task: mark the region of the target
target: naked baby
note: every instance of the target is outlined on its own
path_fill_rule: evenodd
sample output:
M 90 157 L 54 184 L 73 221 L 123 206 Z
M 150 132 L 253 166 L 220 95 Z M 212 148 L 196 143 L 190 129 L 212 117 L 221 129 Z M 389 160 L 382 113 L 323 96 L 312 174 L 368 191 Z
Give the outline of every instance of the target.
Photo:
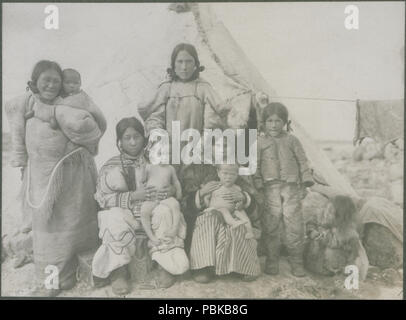
M 234 228 L 242 224 L 245 224 L 246 231 L 245 238 L 248 239 L 254 238 L 254 236 L 251 223 L 243 207 L 243 201 L 234 202 L 230 201 L 225 201 L 222 195 L 225 192 L 239 193 L 243 195 L 241 188 L 237 185 L 235 183 L 238 177 L 239 167 L 235 164 L 225 164 L 221 165 L 218 165 L 218 176 L 220 180 L 221 186 L 210 194 L 204 197 L 204 201 L 209 210 L 215 209 L 219 211 L 227 224 Z
M 189 266 L 189 262 L 184 249 L 184 240 L 186 236 L 186 224 L 178 201 L 182 196 L 181 185 L 176 174 L 175 168 L 168 164 L 147 164 L 145 168 L 143 182 L 143 186 L 154 186 L 158 189 L 168 186 L 173 186 L 176 191 L 175 197 L 170 197 L 163 200 L 155 199 L 151 201 L 144 201 L 141 207 L 141 222 L 146 233 L 149 239 L 149 243 L 152 260 L 156 261 L 166 270 L 172 274 L 181 274 L 188 270 Z M 149 159 L 152 160 L 152 154 Z

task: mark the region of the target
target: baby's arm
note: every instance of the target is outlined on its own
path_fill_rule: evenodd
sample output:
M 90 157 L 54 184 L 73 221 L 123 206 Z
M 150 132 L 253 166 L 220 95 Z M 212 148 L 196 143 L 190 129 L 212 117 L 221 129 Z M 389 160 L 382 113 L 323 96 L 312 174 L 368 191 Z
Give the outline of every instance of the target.
M 175 168 L 172 166 L 170 166 L 171 172 L 171 182 L 174 187 L 175 187 L 176 191 L 176 196 L 175 194 L 176 199 L 181 200 L 182 196 L 182 188 L 179 180 L 177 176 Z
M 240 200 L 235 202 L 235 210 L 243 210 L 244 208 L 244 200 Z M 239 194 L 243 197 L 241 198 L 245 198 L 245 196 L 240 186 L 236 185 L 234 185 L 233 188 L 233 192 L 234 192 L 241 193 Z

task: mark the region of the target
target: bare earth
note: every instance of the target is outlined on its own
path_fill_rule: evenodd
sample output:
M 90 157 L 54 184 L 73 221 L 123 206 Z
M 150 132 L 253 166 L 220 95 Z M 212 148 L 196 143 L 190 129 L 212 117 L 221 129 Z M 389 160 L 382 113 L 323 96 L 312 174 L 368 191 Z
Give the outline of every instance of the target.
M 173 287 L 166 289 L 143 290 L 135 289 L 125 297 L 138 298 L 207 298 L 280 299 L 403 299 L 403 273 L 401 269 L 397 270 L 396 276 L 388 277 L 381 271 L 374 275 L 369 274 L 366 281 L 360 284 L 358 289 L 346 290 L 344 285 L 345 276 L 323 277 L 309 274 L 306 278 L 295 278 L 290 273 L 290 268 L 286 260 L 282 258 L 279 276 L 270 276 L 263 274 L 256 280 L 252 282 L 243 282 L 233 275 L 218 278 L 210 284 L 196 284 L 188 275 L 180 277 Z M 6 152 L 9 143 L 3 140 L 2 211 L 2 235 L 12 232 L 18 226 L 19 216 L 18 205 L 15 200 L 19 190 L 20 180 L 19 171 L 11 168 L 7 165 L 8 156 Z M 17 269 L 13 269 L 13 260 L 8 258 L 1 264 L 1 296 L 28 296 L 30 291 L 34 288 L 34 266 L 32 262 Z M 365 172 L 366 164 L 355 163 L 350 159 L 342 159 L 342 154 L 352 154 L 352 144 L 329 144 L 328 154 L 337 165 L 342 173 L 347 175 L 351 182 L 358 180 L 357 172 L 363 175 L 367 175 L 372 173 Z M 59 297 L 116 297 L 109 286 L 99 289 L 94 289 L 82 281 L 76 285 L 74 289 L 61 293 Z M 362 188 L 373 194 L 391 198 L 384 192 L 389 188 L 373 180 L 368 184 L 368 179 L 363 179 Z M 381 176 L 385 175 L 385 166 L 377 161 L 372 168 L 378 166 Z M 264 257 L 261 257 L 261 264 L 264 265 Z

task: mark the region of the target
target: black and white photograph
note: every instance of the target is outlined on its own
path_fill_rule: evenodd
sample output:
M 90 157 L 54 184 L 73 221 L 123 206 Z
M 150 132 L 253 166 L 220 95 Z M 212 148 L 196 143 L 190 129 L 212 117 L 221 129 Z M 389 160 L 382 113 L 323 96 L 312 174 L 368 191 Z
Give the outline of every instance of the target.
M 1 221 L 1 298 L 207 299 L 352 299 L 403 300 L 403 251 L 405 36 L 405 1 L 325 2 L 290 2 L 62 3 L 2 3 L 2 198 Z

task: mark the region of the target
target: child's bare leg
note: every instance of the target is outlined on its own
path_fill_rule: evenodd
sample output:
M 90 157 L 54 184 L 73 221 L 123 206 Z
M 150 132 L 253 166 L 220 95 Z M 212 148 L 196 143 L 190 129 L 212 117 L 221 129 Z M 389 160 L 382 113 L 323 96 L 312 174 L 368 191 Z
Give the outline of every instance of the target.
M 148 237 L 154 245 L 158 245 L 159 243 L 159 239 L 153 234 L 151 224 L 152 213 L 157 204 L 156 202 L 148 201 L 144 201 L 141 207 L 141 222 L 144 229 Z
M 254 238 L 254 235 L 251 222 L 250 221 L 250 220 L 244 211 L 237 210 L 233 213 L 237 216 L 239 220 L 243 221 L 243 223 L 245 223 L 246 232 L 245 237 L 246 239 L 250 239 Z
M 171 214 L 172 222 L 171 228 L 165 232 L 165 235 L 172 238 L 178 233 L 178 229 L 181 217 L 181 214 L 179 202 L 174 198 L 172 197 L 161 201 L 161 205 L 165 205 L 169 207 L 170 209 Z
M 217 210 L 221 212 L 224 219 L 226 223 L 232 227 L 232 228 L 236 228 L 238 226 L 245 223 L 243 222 L 245 221 L 238 220 L 233 218 L 231 214 L 228 209 L 224 208 L 219 208 L 215 210 Z

